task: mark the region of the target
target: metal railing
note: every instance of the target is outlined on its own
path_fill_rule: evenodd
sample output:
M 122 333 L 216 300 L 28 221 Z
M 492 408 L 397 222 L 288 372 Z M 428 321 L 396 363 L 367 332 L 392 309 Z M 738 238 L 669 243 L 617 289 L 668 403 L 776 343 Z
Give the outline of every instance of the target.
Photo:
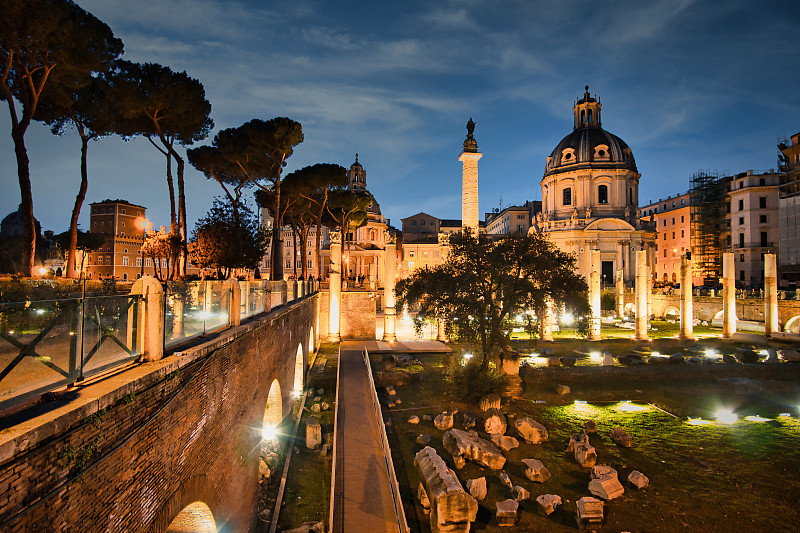
M 396 522 L 401 533 L 408 533 L 410 530 L 406 520 L 402 501 L 400 494 L 399 484 L 397 480 L 385 427 L 370 364 L 368 350 L 364 348 L 363 356 L 364 358 L 370 387 L 373 410 L 378 426 L 383 452 L 385 467 L 390 482 Z
M 0 304 L 0 402 L 0 408 L 4 408 L 48 391 L 80 381 L 89 376 L 131 361 L 139 355 L 137 329 L 141 295 L 122 295 L 5 303 Z

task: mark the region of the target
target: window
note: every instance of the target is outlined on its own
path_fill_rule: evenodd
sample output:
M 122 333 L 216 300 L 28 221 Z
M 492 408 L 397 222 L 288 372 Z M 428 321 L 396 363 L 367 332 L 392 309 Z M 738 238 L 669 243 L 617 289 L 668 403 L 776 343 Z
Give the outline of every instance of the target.
M 760 186 L 764 186 L 766 185 L 766 181 L 765 178 L 760 178 L 759 180 L 759 184 Z
M 667 250 L 665 249 L 664 248 L 663 253 L 664 258 L 668 257 L 667 256 Z
M 124 208 L 121 209 L 121 214 L 126 214 L 126 209 Z
M 672 225 L 675 225 L 675 217 L 673 217 L 672 220 Z
M 672 207 L 675 207 L 676 206 L 676 202 L 674 200 L 672 203 Z
M 124 253 L 128 253 L 128 249 L 126 248 L 123 249 Z
M 745 200 L 741 199 L 738 202 L 738 210 L 740 211 L 744 210 L 744 201 Z
M 681 216 L 681 223 L 684 223 L 684 216 Z
M 97 260 L 97 264 L 99 265 L 103 265 L 103 258 L 102 256 L 98 256 Z
M 663 235 L 663 239 L 666 240 L 667 236 L 665 232 Z
M 740 281 L 745 281 L 745 270 L 740 270 Z
M 409 252 L 409 256 L 410 258 L 414 258 L 415 254 L 413 250 L 412 250 L 410 251 Z
M 676 234 L 673 230 L 672 235 L 672 239 L 675 239 L 675 236 Z
M 152 262 L 151 258 L 146 258 L 145 261 L 145 265 L 146 267 L 150 267 L 152 266 Z
M 424 251 L 423 253 L 423 257 L 426 258 L 428 258 L 428 251 Z
M 684 205 L 685 203 L 685 199 L 681 199 L 680 203 L 682 204 L 680 205 Z
M 420 223 L 421 226 L 425 226 L 426 225 L 426 221 L 424 220 L 423 219 Z
M 762 247 L 766 247 L 769 246 L 768 239 L 768 233 L 766 232 L 760 232 L 761 244 Z
M 685 236 L 685 230 L 681 230 L 681 237 L 684 238 Z
M 416 226 L 417 225 L 417 221 L 416 220 L 412 220 L 411 223 L 412 226 Z
M 763 208 L 762 209 L 767 207 L 767 198 L 763 196 L 759 197 L 759 208 Z
M 767 223 L 767 215 L 759 215 L 759 222 L 762 223 Z
M 667 220 L 665 219 L 663 219 L 663 226 L 666 226 L 667 224 Z
M 608 186 L 606 185 L 599 185 L 598 188 L 598 203 L 603 204 L 607 204 L 608 202 Z
M 739 223 L 740 225 L 744 225 L 744 217 L 739 217 Z
M 291 268 L 291 260 L 286 260 L 285 263 L 285 268 Z
M 739 257 L 740 262 L 744 262 L 745 258 L 744 254 L 740 254 Z
M 127 256 L 123 256 L 122 261 L 122 265 L 124 266 L 128 266 L 129 264 L 129 259 Z
M 727 235 L 726 240 L 726 244 L 729 248 L 731 246 L 732 242 L 732 240 L 731 235 Z
M 562 203 L 565 207 L 566 206 L 572 205 L 572 192 L 571 188 L 565 188 L 562 192 Z
M 142 259 L 141 257 L 137 257 L 135 262 L 135 266 L 140 267 L 142 266 Z
M 307 263 L 307 268 L 313 268 L 313 260 L 308 260 Z
M 739 236 L 739 247 L 742 248 L 744 247 L 744 240 L 745 236 L 744 233 L 740 233 Z

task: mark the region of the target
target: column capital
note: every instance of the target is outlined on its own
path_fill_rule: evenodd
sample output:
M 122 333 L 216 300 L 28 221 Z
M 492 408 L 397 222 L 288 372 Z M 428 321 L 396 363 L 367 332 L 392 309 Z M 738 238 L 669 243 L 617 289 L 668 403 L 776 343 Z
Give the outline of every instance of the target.
M 396 245 L 397 241 L 397 237 L 395 232 L 390 230 L 384 230 L 384 236 L 386 245 Z
M 341 245 L 342 243 L 342 232 L 339 230 L 330 230 L 329 232 L 330 244 L 333 245 Z

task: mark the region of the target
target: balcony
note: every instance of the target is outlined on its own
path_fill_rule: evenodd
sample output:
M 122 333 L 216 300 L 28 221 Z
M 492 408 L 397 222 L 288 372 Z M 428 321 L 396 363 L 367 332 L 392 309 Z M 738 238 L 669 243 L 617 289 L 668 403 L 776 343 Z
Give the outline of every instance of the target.
M 743 244 L 737 243 L 733 245 L 733 249 L 746 249 L 769 248 L 773 248 L 776 246 L 774 242 L 768 242 L 765 241 L 757 243 L 747 243 Z

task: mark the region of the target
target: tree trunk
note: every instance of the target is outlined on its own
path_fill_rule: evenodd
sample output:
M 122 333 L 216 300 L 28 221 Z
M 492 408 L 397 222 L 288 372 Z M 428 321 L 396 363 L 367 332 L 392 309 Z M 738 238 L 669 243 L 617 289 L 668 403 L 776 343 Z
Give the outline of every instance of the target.
M 184 184 L 184 170 L 185 162 L 171 146 L 170 149 L 177 163 L 177 174 L 179 202 L 179 212 L 181 243 L 181 256 L 179 261 L 178 270 L 178 275 L 184 275 L 186 271 L 188 259 L 188 234 L 185 193 Z
M 273 226 L 272 266 L 271 281 L 279 281 L 283 280 L 284 273 L 283 268 L 283 250 L 281 234 L 282 218 L 280 211 L 280 180 L 278 179 L 275 185 L 275 194 L 273 211 L 274 215 Z
M 24 244 L 22 260 L 22 275 L 28 277 L 32 276 L 34 266 L 36 247 L 36 231 L 33 210 L 33 203 L 30 176 L 29 161 L 24 141 L 24 129 L 18 125 L 12 129 L 12 135 L 18 168 L 18 174 L 21 197 L 21 206 L 24 235 Z
M 72 212 L 69 229 L 67 277 L 72 278 L 78 278 L 77 271 L 75 267 L 75 260 L 77 248 L 77 242 L 78 220 L 88 187 L 87 155 L 89 138 L 81 133 L 81 160 L 80 164 L 81 176 L 81 183 L 78 194 L 77 194 Z
M 170 153 L 166 153 L 167 161 L 167 165 L 166 169 L 168 186 L 170 201 L 170 207 L 171 211 L 170 216 L 170 226 L 177 223 L 176 220 L 176 214 L 175 195 L 173 179 L 172 172 L 172 158 Z

